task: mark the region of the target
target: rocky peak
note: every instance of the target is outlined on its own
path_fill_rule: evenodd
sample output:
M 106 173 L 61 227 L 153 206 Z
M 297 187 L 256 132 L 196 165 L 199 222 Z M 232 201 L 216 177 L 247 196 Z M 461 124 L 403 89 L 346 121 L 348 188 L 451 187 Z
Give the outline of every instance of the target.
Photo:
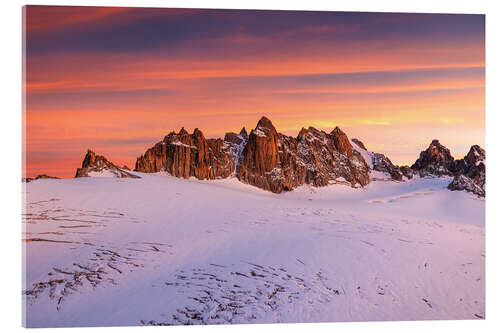
M 325 143 L 327 139 L 328 134 L 326 132 L 322 131 L 310 126 L 307 129 L 303 128 L 301 130 L 297 135 L 297 139 L 299 142 L 303 140 L 312 141 L 319 140 L 324 142 L 322 143 Z
M 275 129 L 274 125 L 272 124 L 271 120 L 264 116 L 258 121 L 256 128 L 262 128 Z
M 190 135 L 183 129 L 178 133 L 172 132 L 137 159 L 135 171 L 152 172 L 164 171 L 178 177 L 205 179 L 225 178 L 234 175 L 241 181 L 276 193 L 287 191 L 304 184 L 311 184 L 315 186 L 323 186 L 334 183 L 345 183 L 355 187 L 364 186 L 370 182 L 368 166 L 359 152 L 353 151 L 346 134 L 337 128 L 329 134 L 323 131 L 310 127 L 302 130 L 296 138 L 279 134 L 270 119 L 262 117 L 252 131 L 248 135 L 244 127 L 239 134 L 230 132 L 225 134 L 224 139 L 205 139 L 201 131 L 197 129 Z
M 486 175 L 485 170 L 485 151 L 479 145 L 473 145 L 466 156 L 462 159 L 455 161 L 455 178 L 448 188 L 451 190 L 464 190 L 480 196 L 485 196 L 485 179 Z
M 444 146 L 440 144 L 438 140 L 434 139 L 429 146 L 427 153 L 429 159 L 435 161 L 439 162 L 444 163 L 448 162 L 449 160 L 453 160 L 453 158 L 450 153 L 450 150 Z
M 257 124 L 257 125 L 254 130 L 251 131 L 250 136 L 251 137 L 252 135 L 260 137 L 265 137 L 269 136 L 273 137 L 277 137 L 277 132 L 274 126 L 271 121 L 267 118 L 266 117 L 262 117 Z
M 248 142 L 242 154 L 242 162 L 238 177 L 241 181 L 275 192 L 287 191 L 304 184 L 311 184 L 317 186 L 324 186 L 334 183 L 344 183 L 353 186 L 364 186 L 369 182 L 368 167 L 359 152 L 354 153 L 346 135 L 338 128 L 330 134 L 312 127 L 301 129 L 296 138 L 277 133 L 270 120 L 264 117 L 259 122 L 256 127 L 250 134 Z M 265 136 L 258 132 L 263 131 Z
M 420 173 L 421 176 L 427 176 L 431 175 L 440 176 L 452 176 L 455 172 L 455 163 L 454 159 L 451 155 L 449 149 L 439 143 L 438 139 L 434 139 L 426 150 L 422 151 L 419 157 L 411 167 L 413 169 Z
M 476 165 L 480 162 L 484 161 L 485 159 L 485 150 L 483 149 L 478 145 L 472 145 L 468 153 L 465 157 L 464 160 L 466 160 L 469 165 Z
M 392 180 L 401 181 L 403 180 L 403 173 L 398 166 L 394 165 L 389 158 L 382 154 L 378 153 L 373 153 L 372 157 L 373 169 L 374 170 L 390 174 Z M 407 179 L 413 177 L 406 174 Z
M 33 178 L 29 177 L 25 178 L 22 178 L 22 181 L 27 183 L 35 180 L 44 179 L 61 179 L 58 177 L 52 176 L 45 174 L 40 174 Z
M 375 173 L 371 173 L 372 179 L 375 180 L 388 180 L 388 176 L 390 176 L 390 179 L 397 181 L 403 181 L 405 176 L 408 179 L 413 179 L 414 171 L 410 167 L 406 166 L 400 166 L 394 165 L 390 159 L 386 156 L 384 154 L 373 152 L 368 151 L 363 143 L 358 139 L 354 138 L 350 140 L 355 144 L 352 146 L 355 151 L 359 151 L 367 161 L 367 163 L 372 170 L 376 171 L 381 172 L 386 175 L 382 175 Z
M 278 164 L 279 160 L 278 151 L 278 135 L 271 121 L 267 117 L 262 117 L 259 121 L 255 129 L 251 131 L 247 142 L 242 154 L 238 177 L 242 181 L 272 191 L 280 191 L 270 180 L 268 176 L 270 172 L 278 173 L 278 171 L 273 171 Z
M 302 128 L 299 132 L 297 136 L 297 140 L 299 140 L 299 141 L 303 138 L 308 134 L 308 130 L 303 127 Z
M 82 163 L 82 168 L 86 168 L 96 163 L 97 158 L 96 154 L 92 150 L 88 149 L 86 154 Z
M 473 145 L 466 156 L 462 159 L 456 160 L 451 156 L 449 149 L 440 144 L 436 139 L 431 142 L 428 149 L 420 153 L 420 158 L 410 167 L 422 176 L 454 176 L 453 180 L 448 187 L 451 190 L 462 190 L 470 192 L 480 196 L 485 196 L 485 152 L 479 145 Z
M 203 133 L 197 128 L 195 128 L 193 132 L 193 136 L 199 140 L 203 140 L 205 139 Z
M 356 138 L 352 138 L 351 141 L 357 145 L 359 147 L 364 150 L 368 150 L 367 149 L 363 143 L 363 142 L 359 140 Z
M 41 174 L 37 175 L 34 179 L 36 180 L 41 179 L 61 179 L 58 177 L 52 176 L 45 174 Z
M 452 190 L 453 191 L 465 191 L 470 192 L 477 195 L 481 197 L 485 197 L 485 193 L 484 186 L 481 186 L 472 179 L 462 174 L 455 176 L 452 182 L 448 185 L 448 189 Z
M 75 176 L 75 178 L 81 177 L 98 176 L 103 176 L 123 178 L 141 178 L 118 167 L 103 156 L 95 154 L 95 152 L 89 149 L 88 150 L 82 162 L 82 167 L 77 169 Z
M 455 161 L 455 174 L 463 174 L 467 176 L 473 177 L 475 170 L 481 163 L 485 164 L 485 151 L 481 147 L 477 145 L 473 145 L 470 149 L 467 155 L 462 159 Z
M 330 134 L 333 138 L 335 146 L 339 152 L 346 155 L 349 158 L 351 158 L 353 154 L 352 151 L 352 147 L 347 136 L 339 127 L 335 127 L 335 128 Z
M 171 132 L 161 141 L 151 148 L 146 151 L 145 154 L 139 157 L 136 162 L 135 170 L 142 172 L 157 172 L 164 171 L 174 176 L 184 178 L 195 177 L 199 179 L 212 179 L 225 178 L 232 174 L 234 170 L 234 160 L 230 152 L 230 148 L 222 139 L 206 139 L 201 131 L 197 128 L 190 135 L 183 127 L 178 133 Z

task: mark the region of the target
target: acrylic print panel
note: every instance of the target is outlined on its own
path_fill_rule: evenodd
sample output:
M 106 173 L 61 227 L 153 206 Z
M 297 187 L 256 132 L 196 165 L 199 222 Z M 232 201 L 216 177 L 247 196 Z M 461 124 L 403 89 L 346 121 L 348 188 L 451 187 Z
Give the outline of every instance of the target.
M 24 326 L 31 327 L 181 325 L 475 319 L 485 318 L 485 262 L 484 39 L 484 15 L 134 8 L 26 6 L 24 12 L 25 133 L 23 174 Z

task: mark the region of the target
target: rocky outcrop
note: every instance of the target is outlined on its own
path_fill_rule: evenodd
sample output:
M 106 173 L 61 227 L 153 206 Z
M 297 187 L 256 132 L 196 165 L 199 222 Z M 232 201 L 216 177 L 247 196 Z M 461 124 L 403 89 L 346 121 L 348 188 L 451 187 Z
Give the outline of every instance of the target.
M 438 140 L 434 139 L 427 149 L 421 152 L 419 157 L 411 167 L 414 170 L 419 173 L 421 177 L 430 176 L 453 176 L 456 171 L 456 164 L 454 159 L 451 155 L 449 149 L 440 144 Z
M 367 149 L 363 143 L 363 142 L 356 138 L 352 138 L 351 141 L 354 143 L 359 147 L 364 150 L 368 150 Z
M 390 159 L 383 154 L 379 153 L 371 152 L 367 151 L 365 145 L 360 140 L 356 139 L 350 139 L 356 146 L 352 146 L 361 153 L 369 165 L 371 170 L 381 172 L 388 175 L 392 180 L 399 181 L 404 181 L 403 177 L 409 179 L 413 178 L 413 171 L 408 166 L 404 166 L 400 167 L 392 163 Z M 373 180 L 385 180 L 388 178 L 381 178 L 377 175 L 375 176 L 371 175 Z
M 22 182 L 29 182 L 40 179 L 60 179 L 59 177 L 51 176 L 44 174 L 40 174 L 33 178 L 29 177 L 25 178 L 22 178 Z
M 466 156 L 462 159 L 456 160 L 451 156 L 449 149 L 441 145 L 438 140 L 433 140 L 428 149 L 421 152 L 420 156 L 411 168 L 423 177 L 434 176 L 453 176 L 454 178 L 448 187 L 451 190 L 462 190 L 470 192 L 480 196 L 485 196 L 485 152 L 479 145 L 473 145 Z
M 369 183 L 369 169 L 361 155 L 353 149 L 346 135 L 337 127 L 330 133 L 311 128 L 302 130 L 296 138 L 279 133 L 268 118 L 262 117 L 249 135 L 244 127 L 239 134 L 231 132 L 225 134 L 224 139 L 205 139 L 202 133 L 197 129 L 190 135 L 183 129 L 178 133 L 172 132 L 137 159 L 135 170 L 143 172 L 155 172 L 164 171 L 176 177 L 206 179 L 226 178 L 233 175 L 241 181 L 275 193 L 290 190 L 304 184 L 311 184 L 315 186 L 324 186 L 332 183 L 343 182 L 355 187 L 364 186 Z
M 415 172 L 411 167 L 404 165 L 406 166 L 400 166 L 399 169 L 403 175 L 404 176 L 408 179 L 412 179 L 415 173 Z
M 183 127 L 178 133 L 171 132 L 137 159 L 134 171 L 144 172 L 166 172 L 179 178 L 219 179 L 233 176 L 244 182 L 275 193 L 292 190 L 304 184 L 323 186 L 336 183 L 348 184 L 354 187 L 361 187 L 381 177 L 379 173 L 371 179 L 371 173 L 376 171 L 385 174 L 383 180 L 391 179 L 397 181 L 412 179 L 415 174 L 422 176 L 458 176 L 463 174 L 484 190 L 484 155 L 484 151 L 478 146 L 473 146 L 467 156 L 462 160 L 455 161 L 448 149 L 440 144 L 438 140 L 433 140 L 427 149 L 421 152 L 419 157 L 411 167 L 394 165 L 388 157 L 379 153 L 368 152 L 365 145 L 358 139 L 349 140 L 346 134 L 338 127 L 329 133 L 312 127 L 302 128 L 296 138 L 279 133 L 268 118 L 262 117 L 255 128 L 248 133 L 244 127 L 239 133 L 231 132 L 226 133 L 223 139 L 206 139 L 200 129 L 195 129 L 191 135 Z M 464 186 L 470 188 L 463 179 L 457 179 L 454 189 Z
M 283 191 L 283 185 L 281 180 L 282 176 L 282 171 L 279 166 L 280 162 L 278 154 L 278 133 L 268 118 L 263 117 L 258 123 L 255 129 L 250 132 L 247 143 L 242 153 L 241 163 L 238 175 L 239 180 L 273 192 L 279 192 Z
M 235 162 L 232 150 L 233 144 L 220 139 L 206 139 L 201 131 L 197 129 L 190 135 L 183 127 L 178 133 L 172 132 L 159 142 L 153 147 L 147 150 L 145 154 L 139 157 L 136 162 L 135 171 L 146 172 L 157 172 L 164 171 L 174 176 L 184 178 L 195 177 L 199 179 L 212 179 L 227 178 L 234 172 Z M 229 133 L 228 138 L 234 138 Z
M 373 170 L 384 172 L 390 174 L 392 180 L 401 181 L 403 180 L 403 174 L 398 166 L 393 165 L 393 164 L 390 159 L 385 156 L 385 155 L 378 153 L 373 153 L 372 158 L 373 166 Z
M 93 151 L 89 149 L 82 163 L 82 167 L 77 169 L 76 173 L 75 178 L 81 177 L 98 176 L 105 176 L 123 178 L 141 178 L 129 172 L 125 171 L 106 159 L 104 156 L 96 155 Z
M 456 174 L 453 181 L 449 184 L 448 188 L 451 190 L 462 190 L 474 193 L 479 196 L 485 196 L 485 179 L 486 175 L 485 170 L 485 151 L 477 145 L 473 145 L 470 149 L 468 153 L 463 159 L 457 160 L 455 166 Z
M 470 149 L 467 155 L 462 159 L 456 161 L 455 165 L 455 169 L 457 174 L 463 174 L 469 177 L 469 178 L 473 178 L 477 168 L 481 162 L 482 163 L 485 164 L 485 151 L 481 147 L 477 145 L 473 145 Z
M 359 153 L 353 150 L 346 135 L 337 127 L 330 134 L 311 127 L 302 129 L 296 138 L 278 133 L 269 119 L 263 117 L 249 135 L 248 142 L 242 153 L 241 167 L 238 178 L 242 181 L 276 193 L 290 190 L 304 184 L 310 184 L 316 186 L 325 186 L 329 184 L 340 182 L 349 184 L 354 187 L 366 186 L 370 181 L 368 167 Z
M 470 192 L 482 197 L 486 196 L 485 195 L 485 191 L 484 188 L 480 187 L 474 180 L 464 175 L 461 174 L 455 177 L 454 177 L 453 181 L 448 185 L 448 189 L 455 191 L 457 190 Z
M 34 178 L 35 180 L 42 179 L 60 179 L 59 177 L 51 176 L 44 174 L 40 174 L 38 175 Z

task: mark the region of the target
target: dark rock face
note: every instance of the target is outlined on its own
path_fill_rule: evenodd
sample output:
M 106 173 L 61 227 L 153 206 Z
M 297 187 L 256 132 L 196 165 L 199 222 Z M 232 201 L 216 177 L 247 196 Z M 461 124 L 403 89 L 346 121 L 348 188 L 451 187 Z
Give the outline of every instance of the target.
M 463 190 L 468 191 L 480 196 L 485 196 L 485 152 L 479 145 L 473 145 L 466 156 L 462 159 L 456 161 L 451 155 L 449 149 L 439 144 L 438 140 L 433 140 L 429 148 L 421 153 L 419 158 L 411 168 L 423 176 L 454 176 L 453 180 L 448 187 L 451 190 Z
M 248 136 L 247 132 L 245 128 L 246 127 L 243 127 L 240 132 L 239 135 L 243 137 L 243 138 L 247 138 Z
M 75 178 L 82 177 L 88 177 L 90 172 L 109 172 L 116 177 L 123 178 L 141 178 L 138 176 L 134 175 L 119 168 L 114 164 L 107 160 L 104 156 L 96 155 L 93 151 L 89 149 L 82 163 L 82 167 L 77 169 L 76 173 Z
M 475 169 L 472 174 L 470 173 L 469 172 L 468 177 L 472 179 L 476 185 L 477 184 L 480 187 L 485 191 L 486 177 L 485 164 L 482 162 L 478 164 L 478 165 Z
M 404 165 L 406 166 L 400 166 L 399 168 L 402 174 L 408 179 L 412 179 L 414 175 L 415 171 L 408 166 Z
M 43 179 L 61 179 L 58 177 L 51 176 L 44 174 L 40 174 L 33 178 L 22 178 L 22 182 L 26 182 L 26 183 L 30 182 L 34 180 Z
M 420 156 L 411 167 L 411 168 L 419 173 L 421 177 L 430 176 L 453 176 L 456 170 L 454 158 L 450 155 L 450 150 L 439 143 L 439 141 L 435 139 L 431 143 L 428 148 L 420 153 Z
M 394 165 L 393 164 L 385 155 L 378 153 L 374 153 L 372 156 L 373 169 L 377 171 L 389 173 L 390 174 L 392 179 L 398 181 L 402 181 L 403 179 L 403 174 L 399 167 Z
M 339 127 L 336 127 L 330 134 L 330 135 L 333 139 L 334 145 L 338 152 L 345 155 L 349 158 L 353 157 L 353 152 L 352 147 L 346 134 L 342 131 L 341 131 Z
M 452 190 L 453 191 L 457 190 L 466 191 L 473 193 L 479 196 L 483 197 L 485 196 L 485 192 L 484 188 L 480 187 L 474 180 L 468 177 L 461 174 L 454 178 L 452 182 L 448 185 L 448 189 Z
M 243 151 L 240 168 L 238 176 L 239 180 L 273 192 L 280 192 L 283 190 L 280 185 L 280 179 L 282 175 L 282 171 L 279 167 L 278 144 L 278 133 L 268 118 L 262 117 L 258 123 L 256 128 L 250 132 L 247 143 Z
M 256 128 L 251 131 L 247 144 L 242 154 L 242 164 L 238 177 L 243 182 L 251 184 L 276 193 L 287 191 L 304 184 L 311 184 L 315 186 L 325 186 L 331 183 L 346 182 L 353 186 L 365 186 L 370 182 L 368 167 L 359 153 L 353 150 L 346 135 L 338 127 L 329 134 L 311 127 L 307 129 L 302 129 L 296 138 L 291 137 L 278 133 L 269 119 L 264 117 L 259 122 Z
M 51 176 L 44 174 L 40 174 L 35 177 L 35 180 L 42 179 L 61 179 L 58 177 Z
M 204 135 L 199 129 L 195 129 L 193 134 L 189 134 L 183 127 L 178 133 L 172 132 L 153 147 L 147 150 L 145 154 L 138 158 L 136 162 L 135 171 L 148 172 L 154 172 L 165 171 L 174 176 L 184 178 L 195 177 L 199 179 L 212 179 L 225 178 L 231 175 L 234 171 L 234 160 L 231 152 L 230 145 L 226 145 L 222 139 L 205 139 Z
M 485 151 L 477 145 L 473 145 L 466 156 L 462 159 L 456 161 L 456 174 L 453 181 L 449 184 L 448 188 L 451 190 L 463 190 L 474 193 L 479 196 L 485 196 L 485 179 L 486 175 L 485 170 Z
M 189 134 L 183 129 L 178 133 L 172 132 L 143 155 L 137 159 L 135 171 L 152 172 L 165 171 L 175 176 L 186 178 L 193 176 L 199 179 L 211 179 L 224 178 L 234 175 L 241 181 L 275 193 L 287 191 L 304 184 L 311 184 L 317 186 L 325 186 L 330 183 L 341 182 L 348 183 L 352 186 L 365 186 L 370 182 L 369 169 L 359 152 L 353 150 L 347 136 L 338 127 L 329 133 L 312 128 L 302 130 L 296 139 L 277 132 L 269 118 L 262 117 L 255 128 L 248 134 L 244 127 L 239 134 L 230 132 L 225 134 L 224 140 L 218 139 L 205 139 L 199 130 L 195 130 L 193 134 Z
M 363 142 L 357 139 L 357 138 L 353 138 L 350 140 L 361 148 L 365 150 L 367 150 L 367 149 L 363 143 Z
M 460 174 L 464 174 L 470 178 L 473 178 L 477 168 L 480 163 L 485 161 L 485 151 L 481 147 L 477 145 L 473 145 L 470 149 L 468 153 L 464 158 L 460 160 L 456 160 L 456 166 L 455 164 L 456 173 Z

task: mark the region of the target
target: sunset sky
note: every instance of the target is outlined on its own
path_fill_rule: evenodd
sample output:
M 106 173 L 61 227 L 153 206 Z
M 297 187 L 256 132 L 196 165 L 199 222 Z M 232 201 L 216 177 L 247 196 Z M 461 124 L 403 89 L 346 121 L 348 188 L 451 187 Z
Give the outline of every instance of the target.
M 339 125 L 349 136 L 361 139 L 368 149 L 386 154 L 394 163 L 411 165 L 435 137 L 457 157 L 463 156 L 473 144 L 485 145 L 485 19 L 482 15 L 411 14 L 328 12 L 77 7 L 27 6 L 25 10 L 26 58 L 25 81 L 26 177 L 42 173 L 62 177 L 73 177 L 89 147 L 117 164 L 135 167 L 135 159 L 170 132 L 184 127 L 190 132 L 197 127 L 209 138 L 222 137 L 226 131 L 239 131 L 242 126 L 252 129 L 263 114 L 271 119 L 279 132 L 295 137 L 301 128 L 311 126 L 328 131 Z

